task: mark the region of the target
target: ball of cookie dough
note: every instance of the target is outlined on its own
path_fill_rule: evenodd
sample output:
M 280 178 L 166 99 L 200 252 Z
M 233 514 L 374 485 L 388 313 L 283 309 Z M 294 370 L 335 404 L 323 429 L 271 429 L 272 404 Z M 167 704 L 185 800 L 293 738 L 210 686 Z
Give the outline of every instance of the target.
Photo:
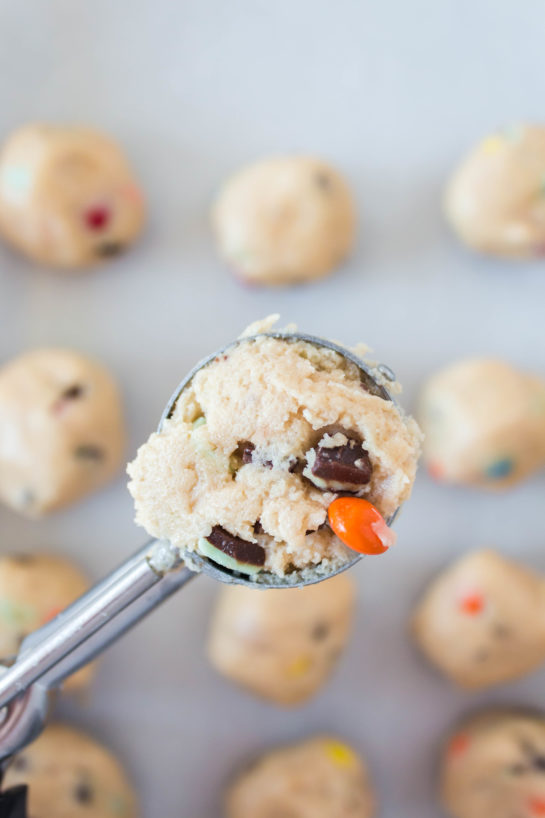
M 445 199 L 446 216 L 453 229 L 464 243 L 479 251 L 499 256 L 518 258 L 542 256 L 545 252 L 545 126 L 521 125 L 487 137 L 469 155 L 455 171 L 447 187 Z
M 211 662 L 219 672 L 257 694 L 278 704 L 289 705 L 300 703 L 313 695 L 326 681 L 336 664 L 347 642 L 352 622 L 355 592 L 354 582 L 345 574 L 341 574 L 326 581 L 299 589 L 262 591 L 241 586 L 227 586 L 221 590 L 209 633 L 208 653 Z
M 482 712 L 460 724 L 447 741 L 442 756 L 440 780 L 442 801 L 446 811 L 451 818 L 534 818 L 545 815 L 545 715 L 536 712 L 504 709 Z
M 351 193 L 344 179 L 333 167 L 318 159 L 301 156 L 287 156 L 266 159 L 246 167 L 229 179 L 220 192 L 213 209 L 212 219 L 220 255 L 244 281 L 256 284 L 283 285 L 305 282 L 324 277 L 344 259 L 353 247 L 355 229 L 355 209 Z
M 34 818 L 136 818 L 138 812 L 135 795 L 123 769 L 112 753 L 85 733 L 62 724 L 53 724 L 45 729 L 39 738 L 15 756 L 5 775 L 4 786 L 9 787 L 21 784 L 28 784 L 28 814 Z
M 69 270 L 96 264 L 120 253 L 133 243 L 141 230 L 144 217 L 143 199 L 122 151 L 107 137 L 92 130 L 76 127 L 58 127 L 42 124 L 30 124 L 14 132 L 0 150 L 0 232 L 7 242 L 38 263 Z
M 362 384 L 361 369 L 337 352 L 305 341 L 265 334 L 271 323 L 252 325 L 241 339 L 198 371 L 181 393 L 159 432 L 151 435 L 128 468 L 137 522 L 156 538 L 167 540 L 190 561 L 193 552 L 265 585 L 273 575 L 288 583 L 323 578 L 355 558 L 328 524 L 328 508 L 339 493 L 351 493 L 370 501 L 387 520 L 411 492 L 419 452 L 420 434 L 417 426 L 388 398 L 372 393 Z
M 69 504 L 110 480 L 120 467 L 124 449 L 125 435 L 120 398 L 117 387 L 110 374 L 98 363 L 68 349 L 44 348 L 23 354 L 0 369 L 0 499 L 15 510 L 31 516 L 36 516 Z
M 335 738 L 328 736 L 319 736 L 294 745 L 269 752 L 241 774 L 228 791 L 226 799 L 227 818 L 271 818 L 275 816 L 285 816 L 291 818 L 371 818 L 375 813 L 375 800 L 365 764 L 352 748 Z
M 86 591 L 89 584 L 87 580 L 74 564 L 61 557 L 38 554 L 9 554 L 0 556 L 0 665 L 17 654 L 24 638 L 29 634 L 49 621 Z M 94 665 L 86 665 L 66 681 L 65 688 L 70 691 L 78 691 L 85 688 L 89 683 L 93 674 Z
M 460 685 L 470 688 L 482 688 L 523 676 L 545 661 L 545 579 L 491 550 L 481 550 L 463 557 L 433 581 L 418 604 L 413 619 L 413 630 L 416 641 L 429 660 L 444 673 Z
M 507 487 L 518 482 L 545 464 L 545 381 L 518 371 L 505 362 L 491 359 L 474 359 L 459 362 L 440 371 L 430 378 L 421 395 L 419 417 L 424 434 L 424 454 L 430 473 L 437 479 L 452 483 L 469 484 L 492 489 Z

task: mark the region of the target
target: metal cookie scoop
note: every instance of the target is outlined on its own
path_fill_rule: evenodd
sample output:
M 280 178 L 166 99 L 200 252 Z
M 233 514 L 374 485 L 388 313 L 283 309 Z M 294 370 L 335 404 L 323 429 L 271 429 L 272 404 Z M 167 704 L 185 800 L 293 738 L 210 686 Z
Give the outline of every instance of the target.
M 181 556 L 167 543 L 155 540 L 149 543 L 50 622 L 28 636 L 23 642 L 14 663 L 0 674 L 0 765 L 36 737 L 42 731 L 47 713 L 49 692 L 60 685 L 66 678 L 91 660 L 167 598 L 200 572 L 222 582 L 244 584 L 255 588 L 256 584 L 247 575 L 228 569 L 196 553 L 190 555 L 192 571 L 185 565 Z M 358 367 L 362 382 L 368 391 L 387 400 L 394 400 L 388 391 L 360 358 L 337 344 L 305 334 L 269 332 L 262 334 L 289 342 L 303 341 L 338 353 Z M 212 354 L 199 363 L 182 381 L 169 401 L 159 423 L 158 432 L 174 411 L 179 397 L 198 371 L 235 346 L 261 336 L 243 337 Z M 270 574 L 265 588 L 298 587 L 325 579 L 350 567 L 361 559 L 361 554 L 329 573 L 303 581 L 289 582 Z M 388 367 L 381 365 L 375 369 L 383 381 L 395 381 L 395 376 Z M 393 522 L 395 514 L 387 521 Z

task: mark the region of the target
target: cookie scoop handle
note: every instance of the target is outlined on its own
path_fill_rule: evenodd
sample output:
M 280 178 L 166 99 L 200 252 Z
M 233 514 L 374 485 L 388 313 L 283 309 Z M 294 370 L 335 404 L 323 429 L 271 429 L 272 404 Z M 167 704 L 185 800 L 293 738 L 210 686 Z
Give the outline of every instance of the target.
M 7 746 L 10 753 L 14 752 L 12 741 L 6 740 L 6 732 L 9 727 L 11 705 L 24 696 L 30 708 L 36 697 L 25 695 L 35 686 L 46 692 L 57 685 L 100 653 L 155 608 L 196 575 L 179 559 L 167 561 L 155 557 L 166 549 L 162 543 L 153 540 L 110 575 L 91 589 L 49 623 L 27 637 L 14 664 L 0 675 L 0 708 L 7 708 L 0 729 L 0 759 L 5 756 Z

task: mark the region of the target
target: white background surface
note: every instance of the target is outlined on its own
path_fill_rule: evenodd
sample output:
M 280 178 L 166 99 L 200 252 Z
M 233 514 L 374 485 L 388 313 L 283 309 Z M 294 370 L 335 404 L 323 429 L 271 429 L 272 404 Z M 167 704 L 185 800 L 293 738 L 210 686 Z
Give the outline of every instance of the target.
M 234 337 L 249 321 L 274 311 L 308 331 L 350 342 L 366 340 L 405 383 L 405 404 L 411 406 L 420 383 L 432 369 L 461 355 L 490 352 L 545 374 L 543 264 L 506 264 L 475 258 L 462 250 L 444 227 L 438 206 L 445 175 L 465 149 L 496 126 L 522 119 L 544 120 L 545 8 L 541 1 L 428 0 L 365 2 L 345 0 L 230 0 L 91 0 L 0 0 L 0 137 L 27 120 L 83 121 L 113 133 L 126 147 L 149 198 L 150 219 L 145 237 L 132 253 L 99 271 L 72 278 L 41 271 L 0 247 L 0 355 L 3 360 L 30 346 L 68 344 L 103 359 L 120 378 L 127 402 L 131 455 L 153 428 L 172 389 L 197 359 Z M 383 557 L 364 561 L 355 573 L 361 586 L 356 635 L 331 685 L 308 706 L 288 713 L 258 702 L 216 677 L 205 661 L 202 644 L 215 586 L 201 577 L 107 654 L 87 705 L 63 702 L 59 711 L 106 740 L 122 755 L 141 792 L 144 818 L 217 818 L 223 782 L 249 755 L 318 730 L 336 731 L 366 753 L 377 784 L 383 818 L 437 818 L 432 784 L 437 740 L 448 725 L 469 707 L 486 700 L 545 704 L 544 672 L 478 697 L 458 692 L 423 665 L 405 636 L 406 615 L 415 596 L 438 567 L 468 548 L 491 543 L 545 571 L 542 475 L 501 498 L 434 486 L 423 473 L 398 524 L 399 546 Z M 206 214 L 215 187 L 238 165 L 271 152 L 310 151 L 331 159 L 345 171 L 355 190 L 362 220 L 357 253 L 341 272 L 318 285 L 278 292 L 241 289 L 215 259 Z M 98 579 L 146 539 L 134 525 L 124 478 L 75 508 L 35 524 L 0 509 L 2 549 L 55 549 L 74 556 Z

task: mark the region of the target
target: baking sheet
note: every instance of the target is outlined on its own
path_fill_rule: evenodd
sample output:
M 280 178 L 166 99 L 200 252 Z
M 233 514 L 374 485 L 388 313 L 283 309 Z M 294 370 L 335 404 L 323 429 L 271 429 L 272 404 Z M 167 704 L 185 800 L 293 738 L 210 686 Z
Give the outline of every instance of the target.
M 431 2 L 427 0 L 367 2 L 312 0 L 153 1 L 0 0 L 0 137 L 27 120 L 84 121 L 110 132 L 126 146 L 149 199 L 150 217 L 145 237 L 132 253 L 95 273 L 72 277 L 43 272 L 0 246 L 0 355 L 3 360 L 30 346 L 67 344 L 103 359 L 120 378 L 127 406 L 131 455 L 155 425 L 172 388 L 198 359 L 235 336 L 250 321 L 275 311 L 307 331 L 350 342 L 366 340 L 405 383 L 404 405 L 412 405 L 420 382 L 436 367 L 463 355 L 494 354 L 545 374 L 543 263 L 507 264 L 476 258 L 461 250 L 443 225 L 438 205 L 445 174 L 468 146 L 497 125 L 522 119 L 543 120 L 544 10 L 540 0 Z M 366 559 L 354 572 L 360 586 L 356 634 L 330 687 L 304 708 L 285 712 L 253 699 L 213 674 L 202 653 L 207 619 L 216 588 L 201 577 L 107 653 L 89 699 L 84 704 L 63 701 L 57 711 L 108 741 L 123 757 L 141 792 L 144 818 L 217 818 L 224 781 L 249 755 L 320 729 L 338 732 L 366 753 L 378 788 L 383 818 L 438 818 L 432 787 L 436 745 L 444 729 L 470 706 L 501 701 L 545 705 L 543 670 L 506 687 L 474 696 L 457 691 L 423 664 L 405 635 L 407 613 L 418 592 L 438 568 L 467 549 L 490 543 L 545 571 L 542 513 L 545 479 L 543 475 L 501 497 L 435 486 L 421 473 L 412 499 L 398 521 L 399 545 L 380 559 Z M 348 175 L 358 200 L 361 228 L 357 252 L 341 272 L 317 285 L 276 292 L 240 288 L 216 260 L 207 222 L 207 209 L 215 188 L 234 167 L 265 154 L 305 150 L 330 158 Z M 135 526 L 123 477 L 113 486 L 73 508 L 36 524 L 0 509 L 2 548 L 54 549 L 76 557 L 97 580 L 146 539 Z

